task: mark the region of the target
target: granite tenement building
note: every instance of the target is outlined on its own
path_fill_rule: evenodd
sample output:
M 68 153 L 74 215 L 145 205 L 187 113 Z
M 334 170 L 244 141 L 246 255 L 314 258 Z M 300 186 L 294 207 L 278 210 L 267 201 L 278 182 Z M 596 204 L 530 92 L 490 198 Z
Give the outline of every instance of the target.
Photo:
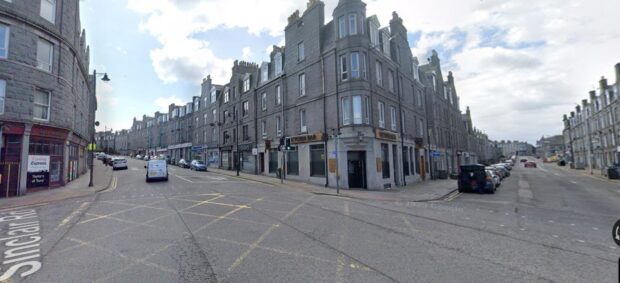
M 62 186 L 87 170 L 87 155 L 86 148 L 93 135 L 93 125 L 96 102 L 93 87 L 93 78 L 89 73 L 89 47 L 85 45 L 86 33 L 80 26 L 79 11 L 80 0 L 51 1 L 47 0 L 20 0 L 16 1 L 0 1 L 0 172 L 1 176 L 0 197 L 23 195 L 29 190 L 40 188 L 52 188 Z

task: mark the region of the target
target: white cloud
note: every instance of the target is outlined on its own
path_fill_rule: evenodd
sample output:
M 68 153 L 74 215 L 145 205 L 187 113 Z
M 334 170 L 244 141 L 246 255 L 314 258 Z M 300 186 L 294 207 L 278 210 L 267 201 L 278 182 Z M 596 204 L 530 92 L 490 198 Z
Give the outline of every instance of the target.
M 252 59 L 253 55 L 253 53 L 250 47 L 244 47 L 242 50 L 242 59 L 248 61 Z
M 100 105 L 104 107 L 110 107 L 117 106 L 119 102 L 119 98 L 113 95 L 114 89 L 110 83 L 98 83 L 96 92 L 97 100 L 98 105 Z
M 158 110 L 164 113 L 167 113 L 169 109 L 168 110 L 169 105 L 174 103 L 176 105 L 185 105 L 185 101 L 175 96 L 171 96 L 169 97 L 160 97 L 156 99 L 155 99 L 154 103 L 158 108 Z

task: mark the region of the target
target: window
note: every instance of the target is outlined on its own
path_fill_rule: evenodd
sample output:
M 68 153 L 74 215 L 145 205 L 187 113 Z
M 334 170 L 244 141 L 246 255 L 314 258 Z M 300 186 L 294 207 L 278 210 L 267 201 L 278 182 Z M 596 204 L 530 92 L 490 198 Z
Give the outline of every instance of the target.
M 264 119 L 262 122 L 261 120 L 261 129 L 262 137 L 265 138 L 267 137 L 266 122 Z
M 206 113 L 204 114 L 203 115 L 203 120 L 205 125 L 209 124 L 208 123 L 208 114 Z
M 324 177 L 326 172 L 325 167 L 325 153 L 323 144 L 316 145 L 310 145 L 310 177 Z
M 376 79 L 377 83 L 379 86 L 383 86 L 382 66 L 382 63 L 378 61 L 376 63 Z
M 10 31 L 9 27 L 6 25 L 0 24 L 0 58 L 7 58 L 8 56 L 9 39 Z
M 242 107 L 243 105 L 242 112 L 242 116 L 244 117 L 248 115 L 249 113 L 249 101 L 245 101 L 244 103 L 243 101 Z
M 303 133 L 307 132 L 306 117 L 306 113 L 305 109 L 301 109 L 300 112 L 300 129 Z
M 230 115 L 229 112 L 230 111 L 224 111 L 223 114 L 223 118 L 222 123 L 225 124 L 228 116 Z
M 444 87 L 443 89 L 444 99 L 447 100 L 448 98 L 448 91 L 447 87 Z M 597 109 L 598 107 L 598 100 L 597 102 Z
M 435 74 L 432 74 L 432 77 L 433 89 L 436 93 L 437 90 L 437 83 Z
M 340 16 L 338 21 L 339 25 L 339 38 L 343 38 L 347 36 L 346 21 L 345 17 L 344 16 Z
M 405 177 L 410 175 L 409 164 L 409 147 L 404 147 L 402 152 L 403 160 L 402 158 L 403 164 L 403 169 Z
M 52 23 L 55 23 L 56 5 L 56 1 L 54 0 L 41 0 L 40 15 L 42 17 Z
M 362 101 L 361 96 L 353 96 L 352 98 L 353 112 L 353 123 L 356 124 L 361 124 L 363 123 L 362 116 Z
M 37 68 L 49 72 L 53 71 L 52 70 L 53 44 L 43 39 L 39 39 L 37 47 Z
M 37 89 L 34 95 L 34 105 L 33 118 L 37 120 L 42 120 L 49 121 L 51 95 L 49 91 Z
M 381 149 L 382 169 L 382 176 L 385 180 L 386 179 L 390 178 L 390 170 L 389 165 L 390 167 L 389 158 L 389 148 L 388 144 L 381 143 Z
M 278 52 L 278 53 L 275 54 L 275 74 L 276 76 L 281 74 L 282 72 L 282 54 Z
M 270 149 L 269 152 L 269 160 L 268 167 L 269 173 L 274 174 L 275 174 L 278 167 L 278 150 L 276 149 Z
M 194 102 L 193 110 L 195 111 L 199 111 L 200 101 L 199 99 L 196 99 Z
M 419 68 L 418 64 L 414 61 L 412 64 L 412 70 L 414 78 L 417 81 L 419 81 Z
M 276 135 L 279 136 L 282 134 L 281 125 L 281 121 L 279 116 L 277 116 L 276 119 Z
M 406 122 L 405 115 L 405 111 L 403 110 L 401 110 L 401 129 L 402 133 L 405 133 L 406 131 L 405 120 Z
M 419 137 L 423 137 L 424 135 L 424 131 L 423 124 L 424 124 L 422 119 L 418 120 L 418 133 Z
M 228 103 L 230 99 L 230 90 L 228 89 L 226 89 L 224 95 L 224 103 Z
M 216 141 L 216 135 L 217 137 L 216 128 L 212 128 L 212 132 L 211 141 L 214 142 Z
M 420 107 L 422 107 L 422 96 L 420 92 L 416 90 L 415 89 L 415 93 L 414 91 L 416 98 L 417 106 Z
M 267 95 L 266 93 L 262 93 L 261 99 L 262 109 L 264 111 L 268 110 L 267 109 Z
M 349 125 L 351 122 L 351 106 L 348 98 L 342 98 L 342 113 L 343 125 Z
M 268 67 L 269 67 L 267 63 L 264 63 L 261 68 L 261 82 L 265 83 L 268 79 Z
M 243 91 L 244 93 L 249 91 L 250 89 L 250 79 L 249 77 L 247 78 L 243 81 Z
M 383 47 L 383 51 L 389 58 L 391 55 L 391 53 L 389 41 L 389 36 L 386 32 L 382 32 L 382 39 Z
M 365 104 L 365 108 L 364 119 L 366 124 L 370 124 L 370 101 L 369 97 L 364 97 Z
M 215 103 L 216 101 L 216 95 L 217 93 L 216 88 L 212 87 L 210 95 L 211 103 Z
M 249 134 L 248 125 L 244 125 L 242 128 L 243 140 L 249 140 Z
M 287 172 L 288 175 L 299 175 L 299 168 L 298 151 L 287 151 L 287 158 L 286 162 Z
M 281 103 L 281 89 L 279 85 L 275 87 L 276 95 L 276 105 L 280 105 Z
M 299 74 L 299 87 L 300 89 L 299 96 L 305 96 L 306 94 L 306 87 L 305 74 L 301 74 L 300 76 Z
M 359 54 L 358 52 L 354 52 L 352 53 L 351 54 L 351 77 L 354 78 L 358 78 L 360 77 L 359 64 Z
M 379 43 L 378 42 L 378 30 L 379 28 L 377 24 L 373 21 L 372 20 L 369 24 L 370 42 L 372 47 L 378 47 Z
M 344 81 L 348 80 L 348 67 L 346 55 L 342 55 L 341 57 L 340 55 L 341 76 L 341 80 Z
M 388 70 L 388 89 L 390 92 L 394 92 L 395 91 L 394 86 L 394 72 L 392 70 Z
M 390 107 L 391 117 L 391 130 L 395 131 L 396 129 L 396 109 L 394 107 Z
M 352 35 L 356 35 L 357 33 L 357 14 L 350 14 L 349 17 L 349 34 Z
M 217 109 L 214 109 L 212 112 L 212 114 L 213 122 L 216 123 L 218 121 L 217 116 Z
M 298 44 L 298 61 L 300 62 L 304 60 L 305 58 L 305 49 L 303 41 Z
M 379 110 L 379 127 L 384 128 L 385 126 L 385 111 L 383 102 L 379 102 L 378 104 Z
M 366 53 L 362 53 L 361 55 L 360 64 L 362 76 L 365 79 L 367 79 L 367 69 L 366 65 L 367 65 L 366 57 Z
M 6 81 L 4 80 L 0 80 L 0 114 L 2 114 L 4 113 L 4 109 L 6 93 Z

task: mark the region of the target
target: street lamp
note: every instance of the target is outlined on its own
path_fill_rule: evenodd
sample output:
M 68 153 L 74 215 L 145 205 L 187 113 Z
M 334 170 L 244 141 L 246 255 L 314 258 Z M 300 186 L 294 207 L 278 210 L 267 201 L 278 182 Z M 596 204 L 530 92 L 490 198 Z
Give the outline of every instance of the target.
M 94 159 L 93 152 L 94 154 L 95 137 L 95 127 L 99 126 L 99 122 L 95 120 L 93 116 L 93 124 L 91 140 L 91 151 L 89 155 L 90 155 L 90 176 L 89 187 L 93 187 L 93 175 L 94 163 Z M 96 100 L 96 83 L 97 77 L 98 75 L 102 75 L 102 81 L 107 82 L 111 81 L 110 80 L 107 74 L 108 73 L 97 73 L 96 70 L 93 70 L 92 78 L 93 80 L 93 96 Z M 92 113 L 94 114 L 95 109 L 92 109 Z M 93 105 L 92 102 L 91 105 Z

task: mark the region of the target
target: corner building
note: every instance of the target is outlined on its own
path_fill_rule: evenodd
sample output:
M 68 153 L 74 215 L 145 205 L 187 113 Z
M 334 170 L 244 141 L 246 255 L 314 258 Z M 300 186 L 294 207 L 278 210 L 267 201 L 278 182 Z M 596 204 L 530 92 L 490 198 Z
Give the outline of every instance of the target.
M 93 92 L 92 78 L 89 74 L 89 49 L 85 44 L 85 32 L 80 28 L 79 13 L 79 0 L 56 1 L 52 0 L 1 0 L 0 5 L 0 171 L 1 176 L 0 197 L 22 195 L 31 190 L 59 187 L 71 181 L 87 171 L 87 145 L 93 134 L 93 125 L 96 102 Z

